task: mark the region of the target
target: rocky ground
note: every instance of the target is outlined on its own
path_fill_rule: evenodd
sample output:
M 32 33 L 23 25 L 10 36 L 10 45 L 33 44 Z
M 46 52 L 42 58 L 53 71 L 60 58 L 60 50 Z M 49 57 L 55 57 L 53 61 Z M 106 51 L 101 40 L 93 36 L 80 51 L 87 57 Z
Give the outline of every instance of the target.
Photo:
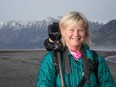
M 20 51 L 22 52 L 0 52 L 0 87 L 36 87 L 37 75 L 37 74 L 39 67 L 39 63 L 43 56 L 46 52 L 47 51 L 34 51 L 24 52 Z M 116 83 L 116 65 L 115 63 L 107 62 L 108 65 L 110 69 L 112 74 L 115 81 Z

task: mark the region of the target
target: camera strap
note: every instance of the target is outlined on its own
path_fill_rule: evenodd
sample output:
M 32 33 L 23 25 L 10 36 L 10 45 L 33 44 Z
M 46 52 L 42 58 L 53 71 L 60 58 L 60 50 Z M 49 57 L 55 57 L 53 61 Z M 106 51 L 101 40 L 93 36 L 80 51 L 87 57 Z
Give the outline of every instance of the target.
M 89 83 L 87 84 L 90 85 L 90 75 L 91 71 L 93 71 L 96 77 L 96 83 L 98 84 L 99 83 L 98 76 L 98 72 L 97 74 L 98 70 L 98 64 L 99 66 L 98 56 L 96 52 L 92 50 L 93 56 L 93 58 L 94 64 L 93 64 L 91 59 L 87 58 L 86 52 L 84 46 L 82 46 L 81 50 L 82 54 L 83 68 L 85 73 L 82 79 L 78 85 L 77 87 L 84 87 L 82 86 L 86 83 L 85 82 Z
M 70 65 L 70 61 L 68 55 L 68 48 L 66 47 L 62 52 L 62 57 L 64 58 L 64 62 L 65 72 L 68 74 L 70 74 L 71 70 Z M 56 74 L 59 73 L 58 62 L 57 58 L 56 57 L 56 53 L 57 52 L 53 51 L 53 61 L 55 66 L 56 72 Z
M 90 82 L 90 73 L 88 60 L 84 46 L 82 45 L 81 49 L 82 57 L 83 66 L 84 72 L 85 73 L 82 79 L 78 85 L 76 86 L 79 87 L 84 87 L 82 86 L 86 83 L 84 82 L 87 82 L 89 86 Z
M 70 65 L 70 61 L 68 55 L 68 50 L 67 46 L 64 50 L 64 54 L 63 52 L 64 56 L 64 60 L 65 66 L 65 72 L 69 75 L 71 71 Z
M 91 59 L 87 58 L 86 52 L 84 46 L 82 46 L 81 49 L 82 54 L 83 68 L 85 73 L 82 79 L 78 85 L 76 86 L 79 87 L 84 87 L 82 86 L 86 83 L 84 82 L 87 82 L 89 86 L 90 82 L 90 75 L 91 71 L 93 71 L 96 77 L 96 81 L 98 84 L 98 73 L 97 72 L 99 63 L 98 58 L 98 56 L 96 52 L 92 50 L 93 56 L 93 58 L 94 64 L 93 64 Z M 67 47 L 62 51 L 62 55 L 64 59 L 64 62 L 65 72 L 69 75 L 71 71 L 70 62 L 68 55 L 68 48 Z M 56 77 L 59 72 L 58 65 L 58 60 L 57 60 L 55 52 L 53 53 L 54 55 L 53 56 L 53 60 L 56 70 Z

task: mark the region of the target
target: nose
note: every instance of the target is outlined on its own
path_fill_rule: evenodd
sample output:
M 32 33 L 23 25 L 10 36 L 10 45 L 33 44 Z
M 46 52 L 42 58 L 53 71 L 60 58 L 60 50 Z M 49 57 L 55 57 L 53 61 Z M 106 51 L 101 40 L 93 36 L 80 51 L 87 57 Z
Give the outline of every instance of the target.
M 80 35 L 78 30 L 75 30 L 74 34 L 75 36 L 79 36 Z

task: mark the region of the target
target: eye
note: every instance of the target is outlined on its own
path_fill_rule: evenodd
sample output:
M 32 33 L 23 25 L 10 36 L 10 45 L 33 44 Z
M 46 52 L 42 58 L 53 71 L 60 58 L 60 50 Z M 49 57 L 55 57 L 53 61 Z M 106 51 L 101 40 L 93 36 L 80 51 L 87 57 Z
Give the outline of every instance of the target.
M 73 29 L 68 30 L 72 32 L 75 30 Z
M 85 32 L 85 30 L 83 29 L 81 29 L 77 31 L 81 32 Z

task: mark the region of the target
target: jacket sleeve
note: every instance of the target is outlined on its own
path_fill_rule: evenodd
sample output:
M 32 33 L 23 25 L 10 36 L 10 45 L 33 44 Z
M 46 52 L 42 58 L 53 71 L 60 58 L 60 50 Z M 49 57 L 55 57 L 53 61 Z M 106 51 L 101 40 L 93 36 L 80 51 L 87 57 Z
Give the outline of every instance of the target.
M 50 53 L 46 55 L 45 56 L 40 65 L 39 71 L 38 74 L 37 87 L 54 87 L 55 81 L 55 69 L 52 59 L 52 55 L 50 55 Z
M 105 61 L 104 58 L 103 59 L 100 55 L 98 58 L 99 58 L 99 62 L 98 71 L 99 85 L 99 87 L 116 87 L 114 84 L 113 79 L 108 66 Z

